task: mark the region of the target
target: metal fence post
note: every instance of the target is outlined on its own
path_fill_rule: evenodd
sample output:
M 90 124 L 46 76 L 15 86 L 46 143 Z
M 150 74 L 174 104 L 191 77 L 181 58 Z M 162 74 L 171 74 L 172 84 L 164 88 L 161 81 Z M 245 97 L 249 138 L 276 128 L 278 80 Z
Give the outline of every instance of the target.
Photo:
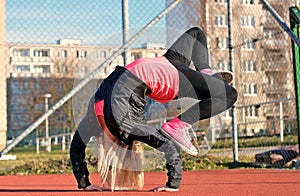
M 123 37 L 123 46 L 128 41 L 130 36 L 129 35 L 129 7 L 128 0 L 122 0 L 122 19 Z M 129 61 L 128 48 L 124 48 L 123 58 L 124 62 L 124 67 Z
M 39 138 L 36 138 L 36 153 L 39 154 Z
M 280 114 L 280 140 L 282 143 L 284 138 L 284 134 L 283 119 L 283 104 L 281 100 L 279 104 Z
M 62 138 L 62 151 L 64 151 L 66 147 L 65 140 L 65 135 L 63 135 Z
M 46 148 L 48 152 L 51 152 L 51 144 L 52 146 L 51 141 L 51 137 L 49 137 L 47 143 L 46 144 Z
M 294 76 L 295 91 L 296 103 L 297 119 L 298 137 L 298 147 L 300 151 L 300 144 L 299 146 L 300 140 L 300 131 L 299 127 L 300 123 L 300 98 L 299 100 L 300 92 L 300 51 L 299 47 L 300 45 L 300 41 L 296 42 L 294 38 L 292 44 L 293 56 Z M 296 37 L 296 40 L 300 35 L 300 12 L 299 8 L 295 7 L 292 7 L 289 9 L 290 13 L 290 22 L 294 37 Z
M 229 62 L 230 72 L 231 70 L 234 74 L 234 61 L 233 57 L 234 53 L 233 54 L 234 48 L 233 50 L 232 35 L 231 29 L 232 13 L 231 2 L 232 1 L 228 0 L 228 5 L 227 9 L 228 13 L 228 31 L 229 57 Z M 236 125 L 235 112 L 235 106 L 233 106 L 232 109 L 232 130 L 233 148 L 233 155 L 234 161 L 233 159 L 234 164 L 237 164 L 238 162 L 238 137 Z M 233 84 L 234 86 L 234 83 Z

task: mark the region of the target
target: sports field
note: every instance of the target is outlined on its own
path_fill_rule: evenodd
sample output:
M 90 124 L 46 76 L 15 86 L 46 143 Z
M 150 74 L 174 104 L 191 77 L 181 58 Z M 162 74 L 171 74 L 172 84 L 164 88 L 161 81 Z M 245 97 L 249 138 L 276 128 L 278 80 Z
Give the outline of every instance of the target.
M 145 175 L 145 184 L 144 191 L 140 192 L 129 191 L 117 192 L 84 192 L 77 189 L 74 177 L 70 174 L 44 175 L 16 176 L 0 176 L 0 195 L 85 195 L 120 195 L 124 196 L 133 195 L 171 195 L 198 196 L 202 195 L 205 196 L 210 195 L 215 196 L 219 195 L 242 196 L 249 195 L 258 196 L 264 196 L 268 195 L 273 196 L 282 196 L 286 195 L 291 196 L 295 195 L 300 196 L 300 170 L 281 170 L 249 169 L 227 169 L 225 170 L 205 170 L 189 172 L 184 172 L 182 185 L 179 192 L 167 193 L 161 193 L 149 192 L 150 189 L 164 184 L 167 175 L 163 172 L 147 173 Z M 91 179 L 94 183 L 98 181 L 98 174 L 92 174 Z

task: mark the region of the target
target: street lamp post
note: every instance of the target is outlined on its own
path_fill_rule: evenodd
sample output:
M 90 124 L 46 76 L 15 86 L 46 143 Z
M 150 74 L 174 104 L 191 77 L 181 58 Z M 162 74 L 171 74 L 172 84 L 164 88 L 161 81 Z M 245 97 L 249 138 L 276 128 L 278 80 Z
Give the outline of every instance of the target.
M 45 120 L 45 129 L 46 145 L 46 151 L 51 152 L 51 144 L 50 142 L 52 141 L 49 141 L 49 125 L 48 116 Z M 49 93 L 48 93 L 43 96 L 45 99 L 45 112 L 48 112 L 48 99 L 52 97 L 53 96 Z

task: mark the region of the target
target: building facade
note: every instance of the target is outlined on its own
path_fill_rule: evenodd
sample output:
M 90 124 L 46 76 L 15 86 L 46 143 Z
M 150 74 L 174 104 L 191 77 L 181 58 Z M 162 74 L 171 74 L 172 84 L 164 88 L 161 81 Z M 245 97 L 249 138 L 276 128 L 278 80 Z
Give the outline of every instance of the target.
M 9 59 L 7 66 L 8 102 L 8 137 L 12 139 L 17 137 L 23 131 L 40 116 L 45 112 L 45 105 L 44 94 L 50 94 L 53 96 L 49 100 L 50 106 L 56 102 L 75 87 L 79 81 L 87 77 L 97 66 L 101 64 L 115 52 L 120 47 L 114 47 L 92 46 L 81 45 L 81 40 L 71 39 L 61 39 L 55 44 L 11 44 L 7 45 L 7 59 Z M 60 108 L 55 114 L 50 116 L 49 121 L 52 128 L 52 134 L 63 133 L 67 131 L 72 131 L 72 118 L 77 118 L 71 114 L 85 110 L 81 107 L 77 108 L 71 106 L 75 102 L 79 103 L 74 99 Z M 152 43 L 144 43 L 141 47 L 129 50 L 129 59 L 126 60 L 129 63 L 136 59 L 143 57 L 153 57 L 160 56 L 165 52 L 165 48 L 164 44 Z M 113 71 L 117 65 L 123 65 L 123 57 L 119 56 L 114 61 L 109 64 L 104 66 L 103 70 L 99 72 L 95 78 L 95 82 L 101 80 Z M 95 86 L 87 86 L 77 94 L 93 93 Z M 42 124 L 38 129 L 44 129 Z M 72 109 L 77 111 L 70 112 Z M 84 95 L 81 99 L 85 99 Z
M 234 85 L 238 91 L 239 97 L 236 106 L 236 120 L 239 136 L 254 136 L 261 133 L 278 133 L 281 128 L 286 129 L 288 123 L 292 123 L 296 115 L 292 100 L 294 96 L 293 71 L 291 53 L 291 42 L 288 36 L 258 0 L 243 0 L 231 1 L 232 9 L 232 38 L 233 56 L 232 67 L 230 67 L 228 48 L 229 48 L 227 10 L 228 0 L 187 0 L 182 2 L 167 15 L 167 42 L 166 49 L 183 32 L 193 26 L 200 26 L 207 35 L 208 47 L 211 58 L 210 64 L 213 69 L 220 70 L 233 70 L 235 77 Z M 0 126 L 0 149 L 4 148 L 7 129 L 9 137 L 15 137 L 39 116 L 44 110 L 44 102 L 43 95 L 49 92 L 50 86 L 54 94 L 64 95 L 81 79 L 86 77 L 97 66 L 101 64 L 119 48 L 119 46 L 114 47 L 92 46 L 82 45 L 79 39 L 61 39 L 55 44 L 5 44 L 5 0 L 0 0 L 0 60 L 0 74 L 4 77 L 0 78 L 1 98 L 0 109 L 2 122 Z M 165 51 L 165 45 L 148 43 L 138 48 L 130 48 L 128 63 L 138 58 L 145 57 L 154 57 L 162 55 Z M 285 22 L 289 21 L 288 7 L 293 3 L 299 3 L 299 1 L 281 0 L 270 0 L 269 2 L 278 12 Z M 221 122 L 214 121 L 214 125 L 222 123 L 223 137 L 231 136 L 230 132 L 232 124 L 230 109 L 224 113 Z M 96 78 L 103 78 L 113 70 L 116 65 L 123 65 L 123 58 L 120 56 L 104 68 Z M 61 116 L 55 121 L 63 121 L 65 117 Z M 36 115 L 29 111 L 39 111 Z M 168 0 L 167 4 L 173 2 Z
M 289 37 L 277 23 L 268 10 L 264 8 L 262 3 L 258 0 L 247 0 L 231 1 L 232 15 L 231 26 L 233 55 L 230 68 L 229 55 L 228 18 L 228 0 L 219 0 L 207 1 L 201 0 L 197 1 L 199 10 L 193 10 L 198 12 L 197 20 L 192 17 L 182 17 L 177 14 L 184 7 L 190 7 L 194 9 L 195 1 L 183 1 L 181 6 L 174 8 L 173 13 L 167 21 L 167 26 L 181 28 L 181 31 L 185 31 L 191 26 L 198 26 L 202 28 L 207 35 L 208 47 L 210 55 L 210 66 L 216 70 L 232 70 L 235 76 L 234 85 L 238 92 L 239 96 L 236 105 L 235 121 L 237 126 L 239 136 L 253 136 L 261 134 L 278 134 L 282 129 L 286 130 L 290 123 L 293 123 L 295 119 L 293 74 L 291 47 L 291 42 Z M 231 137 L 232 121 L 230 109 L 223 114 L 222 118 L 213 119 L 213 126 L 220 127 L 222 130 L 223 137 Z M 281 17 L 288 23 L 289 19 L 289 14 L 288 9 L 292 4 L 297 2 L 286 0 L 270 0 L 269 2 L 278 12 Z M 187 24 L 181 25 L 182 20 Z
M 0 129 L 0 150 L 1 150 L 6 147 L 6 142 L 7 122 L 7 100 L 6 91 L 7 93 L 6 84 L 6 49 L 5 45 L 6 41 L 6 30 L 5 32 L 6 26 L 6 21 L 5 10 L 6 3 L 5 5 L 6 0 L 0 0 L 0 101 L 1 99 L 0 106 L 0 122 L 1 120 Z

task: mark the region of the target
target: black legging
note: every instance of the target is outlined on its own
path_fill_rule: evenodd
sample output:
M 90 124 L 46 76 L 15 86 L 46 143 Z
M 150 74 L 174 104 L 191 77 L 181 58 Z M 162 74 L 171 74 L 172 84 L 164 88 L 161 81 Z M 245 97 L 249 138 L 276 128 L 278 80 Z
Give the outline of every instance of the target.
M 193 27 L 180 36 L 167 51 L 164 55 L 173 65 L 178 66 L 183 66 L 188 67 L 192 60 L 194 65 L 197 70 L 201 70 L 207 68 L 209 68 L 209 57 L 208 53 L 206 37 L 205 35 L 200 28 L 196 27 Z
M 205 119 L 223 112 L 234 104 L 237 98 L 237 92 L 233 87 L 214 77 L 200 72 L 203 69 L 209 68 L 209 57 L 207 47 L 206 37 L 199 27 L 194 27 L 185 32 L 182 36 L 177 39 L 176 41 L 168 50 L 164 55 L 179 71 L 179 89 L 178 98 L 190 97 L 201 101 L 196 104 L 179 116 L 180 119 L 191 124 L 195 123 L 199 120 Z M 188 67 L 192 61 L 197 71 L 196 71 Z

